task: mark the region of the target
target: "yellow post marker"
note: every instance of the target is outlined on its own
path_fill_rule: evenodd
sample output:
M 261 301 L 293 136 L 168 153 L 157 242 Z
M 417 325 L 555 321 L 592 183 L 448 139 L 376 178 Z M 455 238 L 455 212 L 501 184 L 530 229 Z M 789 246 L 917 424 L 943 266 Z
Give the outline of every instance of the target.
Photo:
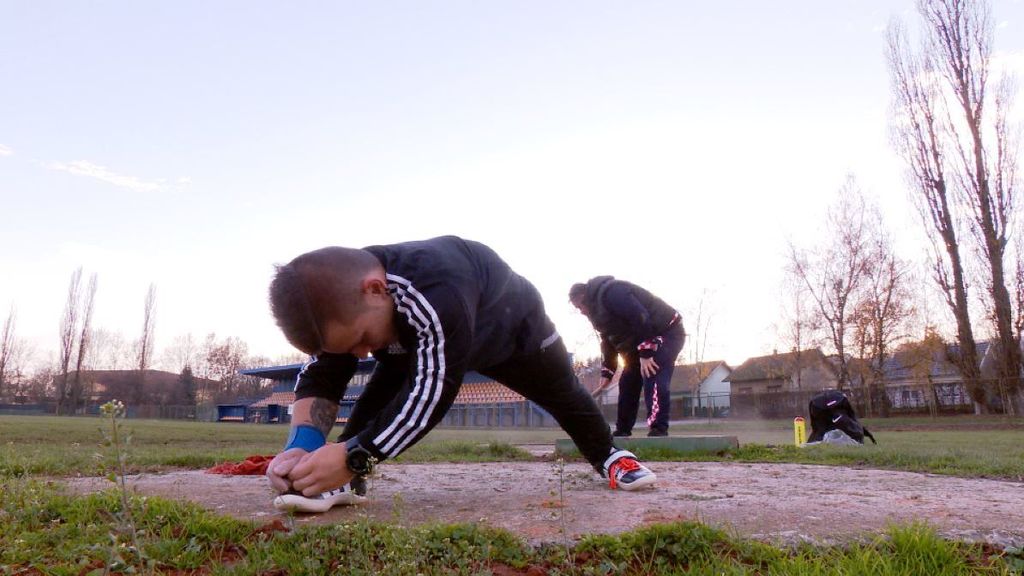
M 804 417 L 796 417 L 793 422 L 794 428 L 794 438 L 795 446 L 799 447 L 805 443 L 806 433 Z

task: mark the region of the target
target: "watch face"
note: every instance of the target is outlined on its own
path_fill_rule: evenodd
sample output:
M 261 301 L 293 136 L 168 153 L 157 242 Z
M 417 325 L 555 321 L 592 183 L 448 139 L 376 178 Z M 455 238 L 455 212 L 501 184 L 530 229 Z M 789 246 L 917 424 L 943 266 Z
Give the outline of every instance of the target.
M 370 464 L 368 456 L 368 453 L 363 450 L 357 450 L 348 455 L 348 467 L 354 472 L 361 474 L 369 472 Z

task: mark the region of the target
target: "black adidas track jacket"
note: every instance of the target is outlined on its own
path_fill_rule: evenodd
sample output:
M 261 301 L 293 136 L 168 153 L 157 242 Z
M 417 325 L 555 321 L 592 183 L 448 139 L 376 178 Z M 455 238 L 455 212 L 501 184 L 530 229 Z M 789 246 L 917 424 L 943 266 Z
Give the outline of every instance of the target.
M 380 459 L 395 457 L 419 440 L 442 419 L 454 401 L 466 370 L 482 370 L 499 364 L 519 354 L 535 353 L 559 337 L 545 313 L 540 294 L 529 281 L 515 273 L 493 250 L 482 244 L 450 235 L 426 240 L 364 248 L 378 258 L 386 271 L 387 285 L 395 304 L 399 325 L 399 344 L 372 353 L 378 363 L 349 420 L 343 439 L 356 435 L 361 445 Z M 356 369 L 356 357 L 349 355 L 323 354 L 311 358 L 299 374 L 295 389 L 297 399 L 314 396 L 339 401 Z

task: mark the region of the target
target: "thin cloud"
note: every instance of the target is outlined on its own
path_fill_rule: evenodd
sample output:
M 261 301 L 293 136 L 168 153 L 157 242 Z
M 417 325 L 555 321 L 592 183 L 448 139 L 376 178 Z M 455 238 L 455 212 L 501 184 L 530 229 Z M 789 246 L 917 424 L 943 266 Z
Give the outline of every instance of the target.
M 14 151 L 10 148 L 2 144 L 0 144 L 0 156 L 10 156 L 14 154 Z
M 138 192 L 158 192 L 165 189 L 164 184 L 157 182 L 148 182 L 133 176 L 120 174 L 112 171 L 105 167 L 86 161 L 78 160 L 67 163 L 55 162 L 49 164 L 48 168 L 55 170 L 67 172 L 76 175 L 94 178 L 118 187 Z

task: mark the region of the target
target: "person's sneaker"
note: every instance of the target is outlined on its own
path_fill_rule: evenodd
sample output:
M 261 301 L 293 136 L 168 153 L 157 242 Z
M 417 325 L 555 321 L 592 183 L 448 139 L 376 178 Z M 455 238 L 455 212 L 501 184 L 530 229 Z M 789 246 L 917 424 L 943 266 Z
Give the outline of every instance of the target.
M 656 480 L 656 475 L 650 470 L 638 462 L 634 454 L 625 450 L 617 450 L 610 455 L 604 465 L 609 481 L 610 488 L 631 491 L 653 484 Z
M 613 432 L 612 436 L 615 437 L 629 437 L 632 435 L 631 432 L 621 432 L 617 430 Z
M 648 437 L 668 437 L 668 432 L 663 430 L 650 430 L 647 434 Z
M 287 493 L 279 495 L 274 499 L 273 504 L 279 510 L 291 512 L 322 513 L 337 505 L 350 505 L 362 503 L 366 500 L 365 493 L 365 480 L 362 484 L 363 495 L 359 493 L 348 484 L 340 488 L 326 492 L 314 497 L 307 497 L 299 493 Z

